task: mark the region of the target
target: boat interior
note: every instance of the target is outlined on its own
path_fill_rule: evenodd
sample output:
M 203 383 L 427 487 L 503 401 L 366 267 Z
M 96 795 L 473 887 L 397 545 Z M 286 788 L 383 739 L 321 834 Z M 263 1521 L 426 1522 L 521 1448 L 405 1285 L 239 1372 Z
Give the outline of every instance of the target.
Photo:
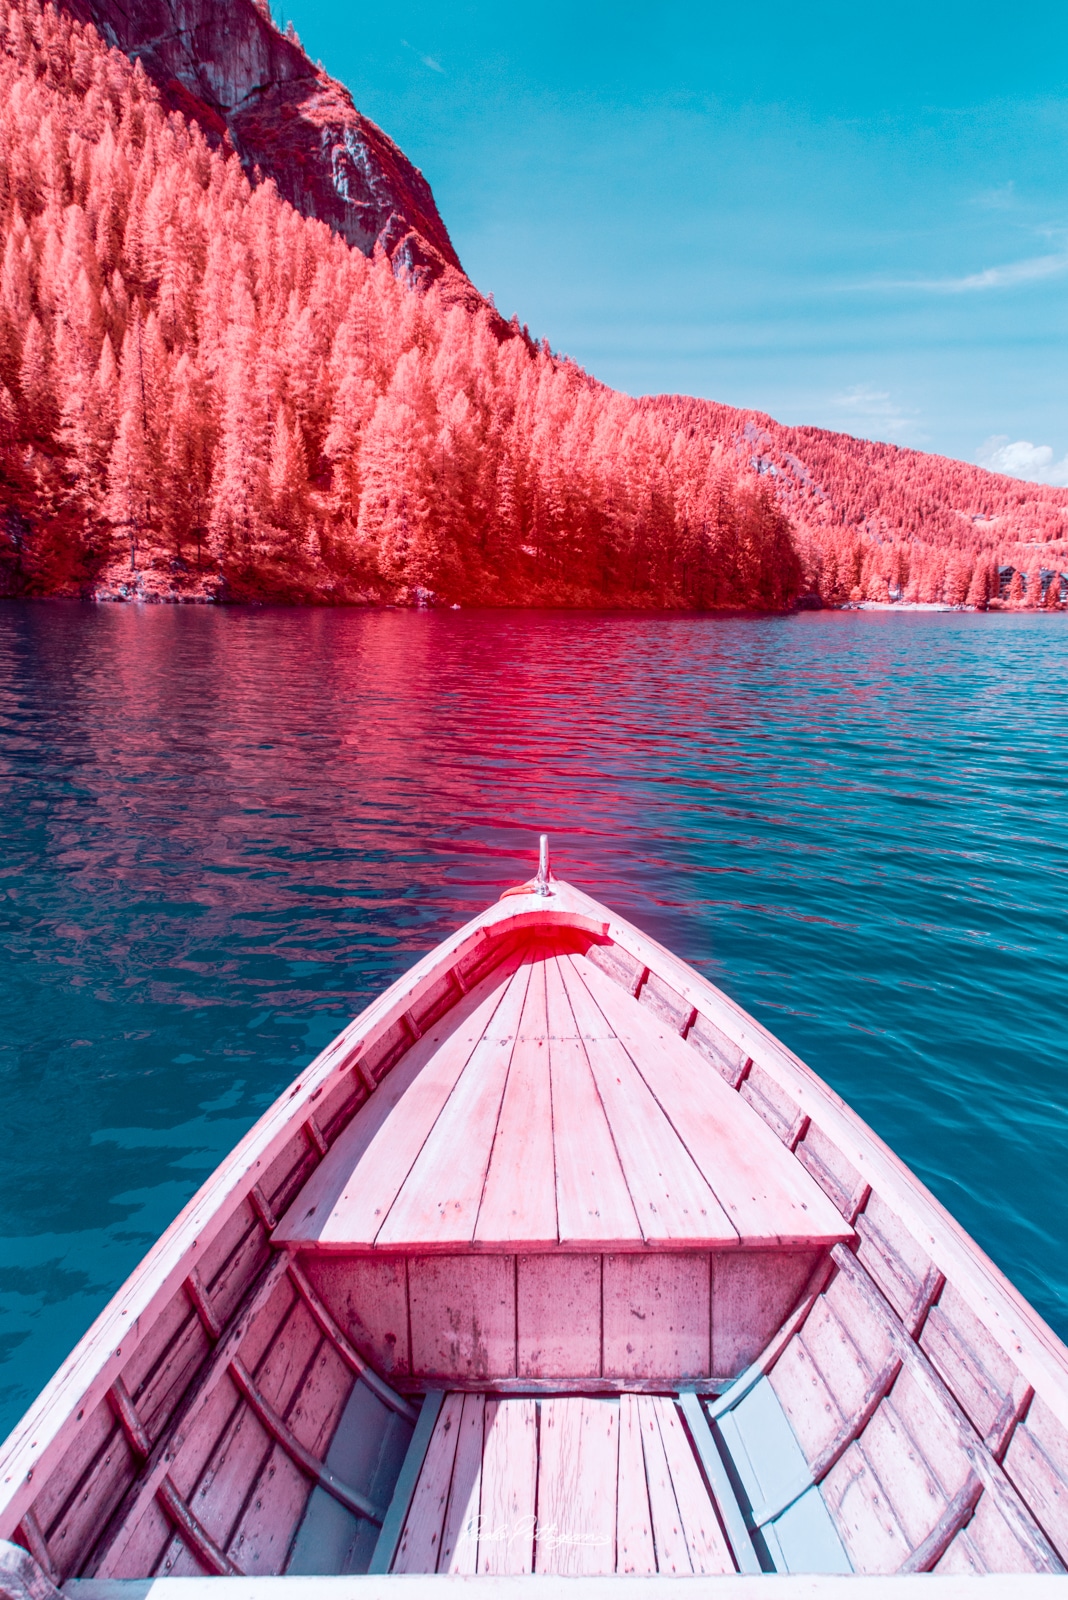
M 620 944 L 567 924 L 508 932 L 474 945 L 372 1038 L 308 1111 L 170 1296 L 26 1507 L 14 1536 L 54 1579 L 236 1574 L 462 1573 L 1063 1572 L 1068 1554 L 1068 1431 L 892 1209 L 774 1074 L 677 987 Z

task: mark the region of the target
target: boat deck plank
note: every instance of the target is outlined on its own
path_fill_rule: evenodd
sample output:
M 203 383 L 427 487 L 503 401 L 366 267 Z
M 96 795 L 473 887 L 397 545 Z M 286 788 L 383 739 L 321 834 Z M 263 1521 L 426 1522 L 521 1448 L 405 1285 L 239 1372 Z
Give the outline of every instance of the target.
M 532 962 L 520 1028 L 511 1059 L 474 1236 L 478 1244 L 540 1242 L 558 1238 L 555 1162 L 545 992 L 545 961 Z
M 463 1396 L 453 1393 L 446 1396 L 430 1439 L 392 1567 L 396 1573 L 432 1573 L 437 1571 L 462 1414 Z
M 520 962 L 515 955 L 475 989 L 409 1051 L 360 1110 L 307 1183 L 273 1235 L 274 1243 L 290 1245 L 306 1243 L 374 1246 L 384 1220 L 488 1026 Z
M 438 1572 L 472 1574 L 477 1573 L 478 1531 L 486 1401 L 484 1394 L 465 1394 L 459 1424 L 452 1478 L 443 1529 L 438 1566 Z
M 479 1530 L 478 1571 L 485 1574 L 531 1573 L 533 1566 L 537 1479 L 537 1407 L 533 1398 L 488 1400 L 485 1411 Z
M 616 1035 L 603 1028 L 602 1015 L 569 955 L 547 964 L 547 976 L 556 968 L 585 1048 L 600 1099 L 604 1107 L 645 1243 L 736 1246 L 739 1236 Z
M 548 960 L 545 968 L 559 1241 L 577 1243 L 604 1242 L 642 1244 L 642 1235 L 608 1120 L 556 963 Z
M 512 975 L 487 1026 L 442 1108 L 376 1237 L 378 1245 L 405 1244 L 416 1238 L 427 1245 L 469 1243 L 473 1237 L 495 1137 L 509 1066 L 521 1019 L 532 963 L 528 959 Z
M 542 1402 L 538 1478 L 538 1515 L 536 1571 L 570 1576 L 609 1574 L 615 1570 L 616 1504 L 618 1470 L 618 1404 L 580 1396 L 553 1398 Z
M 624 1392 L 620 1399 L 619 1444 L 617 1502 L 617 1571 L 624 1574 L 651 1575 L 657 1570 L 638 1401 L 638 1396 Z
M 565 941 L 544 934 L 514 952 L 404 1055 L 336 1141 L 274 1232 L 274 1242 L 292 1248 L 418 1250 L 540 1248 L 733 1248 L 739 1245 L 809 1247 L 852 1236 L 852 1232 L 817 1185 L 761 1118 L 669 1025 Z
M 573 955 L 566 958 L 592 996 L 613 1034 L 622 1042 L 639 1073 L 745 1244 L 823 1245 L 853 1234 L 827 1196 L 781 1143 L 757 1112 L 702 1060 L 683 1039 L 584 956 Z

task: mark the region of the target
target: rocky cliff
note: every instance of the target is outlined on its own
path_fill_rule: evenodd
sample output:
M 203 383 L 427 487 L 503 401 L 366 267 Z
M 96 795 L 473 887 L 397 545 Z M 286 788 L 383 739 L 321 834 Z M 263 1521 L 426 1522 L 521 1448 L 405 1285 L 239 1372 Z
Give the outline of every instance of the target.
M 80 21 L 93 23 L 107 41 L 141 63 L 168 105 L 195 120 L 214 143 L 232 143 L 250 177 L 272 177 L 281 194 L 305 215 L 319 218 L 368 256 L 381 245 L 398 274 L 420 288 L 439 281 L 448 299 L 479 306 L 481 299 L 466 278 L 426 180 L 385 133 L 356 109 L 347 90 L 309 60 L 295 36 L 282 34 L 254 0 L 90 0 L 60 0 Z

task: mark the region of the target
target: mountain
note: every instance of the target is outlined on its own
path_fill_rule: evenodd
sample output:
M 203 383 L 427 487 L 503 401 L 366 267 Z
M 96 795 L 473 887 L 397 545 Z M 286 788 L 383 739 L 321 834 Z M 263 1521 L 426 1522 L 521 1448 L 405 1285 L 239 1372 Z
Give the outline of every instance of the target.
M 347 90 L 309 60 L 292 31 L 283 35 L 273 23 L 265 0 L 263 8 L 248 0 L 62 0 L 72 16 L 95 27 L 104 40 L 140 64 L 159 91 L 163 104 L 196 122 L 212 144 L 230 144 L 248 175 L 272 178 L 280 193 L 305 216 L 319 218 L 367 256 L 379 246 L 415 287 L 441 282 L 451 297 L 474 306 L 480 300 L 465 277 L 428 183 L 386 134 L 356 109 Z
M 1068 491 L 1039 488 L 935 457 L 816 430 L 786 428 L 759 414 L 672 395 L 638 400 L 612 391 L 498 315 L 465 278 L 423 178 L 252 1 L 164 0 L 71 0 L 88 11 L 10 0 L 0 27 L 0 593 L 122 599 L 781 608 L 895 599 L 961 604 L 1060 604 Z

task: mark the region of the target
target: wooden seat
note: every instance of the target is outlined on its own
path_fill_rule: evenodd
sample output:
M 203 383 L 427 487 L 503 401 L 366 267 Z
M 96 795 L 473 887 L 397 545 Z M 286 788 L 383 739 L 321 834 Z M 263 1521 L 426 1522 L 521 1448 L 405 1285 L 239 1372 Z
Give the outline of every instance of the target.
M 297 1250 L 418 1252 L 472 1249 L 491 1251 L 697 1249 L 822 1248 L 851 1234 L 837 1209 L 762 1119 L 683 1039 L 574 948 L 539 943 L 511 956 L 408 1051 L 331 1149 L 274 1233 L 274 1242 Z

